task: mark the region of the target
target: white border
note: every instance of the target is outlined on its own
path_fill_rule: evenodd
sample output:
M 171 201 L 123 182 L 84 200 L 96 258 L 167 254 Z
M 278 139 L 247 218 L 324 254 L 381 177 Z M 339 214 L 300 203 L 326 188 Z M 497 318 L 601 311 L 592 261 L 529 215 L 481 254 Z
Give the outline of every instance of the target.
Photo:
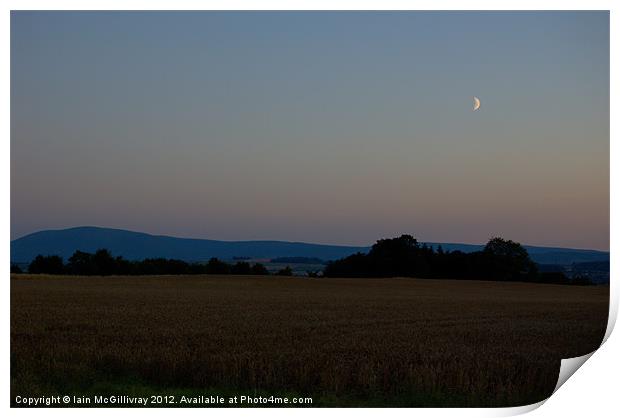
M 5 134 L 0 143 L 0 158 L 2 170 L 1 193 L 5 200 L 2 210 L 1 226 L 4 239 L 0 241 L 0 259 L 6 273 L 9 269 L 10 215 L 10 154 L 9 150 L 10 126 L 10 15 L 9 10 L 41 9 L 73 10 L 100 10 L 111 9 L 124 10 L 155 9 L 164 10 L 187 9 L 191 10 L 208 9 L 218 10 L 271 9 L 309 10 L 316 9 L 415 10 L 611 10 L 611 74 L 618 74 L 618 54 L 612 47 L 618 45 L 618 19 L 613 1 L 549 1 L 533 0 L 495 2 L 491 1 L 436 1 L 432 2 L 385 0 L 380 2 L 374 1 L 346 1 L 307 0 L 294 2 L 281 0 L 261 1 L 256 0 L 206 1 L 119 0 L 81 2 L 75 1 L 8 1 L 3 2 L 4 12 L 1 18 L 1 46 L 5 63 L 1 68 L 3 83 L 2 124 Z M 413 414 L 423 416 L 507 416 L 526 412 L 545 403 L 544 407 L 534 411 L 533 415 L 544 416 L 580 417 L 585 414 L 610 417 L 617 408 L 615 381 L 620 368 L 616 353 L 620 352 L 620 342 L 617 336 L 613 336 L 588 361 L 588 366 L 577 372 L 578 376 L 573 378 L 546 402 L 527 407 L 495 409 L 381 409 L 357 409 L 348 412 L 364 417 L 373 415 L 377 412 L 409 417 Z M 2 366 L 2 405 L 5 410 L 10 406 L 9 337 L 10 321 L 9 317 L 10 293 L 8 275 L 3 282 L 1 295 L 4 309 L 1 325 L 4 342 L 1 347 L 0 357 Z M 615 278 L 619 259 L 617 252 L 618 223 L 614 221 L 619 207 L 617 197 L 612 192 L 610 196 L 611 208 L 611 273 L 612 277 L 610 315 L 606 339 L 613 328 L 618 310 L 618 291 Z M 612 105 L 618 96 L 618 85 L 611 76 L 611 129 L 610 133 L 611 185 L 618 184 L 618 169 L 614 169 L 614 163 L 620 162 L 619 150 L 615 142 L 617 138 L 617 109 Z M 260 417 L 282 417 L 292 415 L 314 417 L 319 411 L 315 408 L 305 409 L 255 409 L 247 412 Z M 30 410 L 20 409 L 10 409 L 7 413 L 17 416 L 28 416 L 40 413 L 53 416 L 80 416 L 84 411 L 63 408 Z M 239 415 L 241 411 L 231 409 L 225 410 L 183 409 L 174 412 L 203 417 L 206 413 L 226 417 Z M 146 414 L 164 417 L 171 412 L 167 409 L 147 409 L 141 410 L 121 409 L 113 412 L 122 415 Z M 95 416 L 107 416 L 111 411 L 102 409 L 90 409 L 87 414 Z M 343 411 L 336 409 L 321 409 L 320 413 L 329 416 L 340 415 Z

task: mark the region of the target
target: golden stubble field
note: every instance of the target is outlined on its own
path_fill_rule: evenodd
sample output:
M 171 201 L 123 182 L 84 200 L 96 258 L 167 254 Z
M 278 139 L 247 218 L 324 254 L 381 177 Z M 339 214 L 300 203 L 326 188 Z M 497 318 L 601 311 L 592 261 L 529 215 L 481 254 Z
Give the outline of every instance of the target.
M 517 405 L 538 401 L 550 395 L 556 383 L 561 358 L 580 356 L 599 347 L 607 325 L 609 288 L 470 281 L 403 279 L 320 279 L 228 276 L 89 277 L 13 275 L 11 281 L 11 395 L 84 394 L 105 390 L 119 394 L 144 390 L 163 394 L 171 390 L 248 391 L 278 395 L 288 393 L 314 397 L 316 405 L 348 406 Z

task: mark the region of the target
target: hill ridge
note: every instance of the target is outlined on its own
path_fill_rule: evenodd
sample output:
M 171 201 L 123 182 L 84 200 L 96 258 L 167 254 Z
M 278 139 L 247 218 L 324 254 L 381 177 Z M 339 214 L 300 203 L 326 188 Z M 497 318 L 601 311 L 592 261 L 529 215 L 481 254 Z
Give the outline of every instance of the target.
M 371 246 L 354 246 L 310 243 L 296 241 L 262 240 L 231 241 L 200 238 L 187 238 L 153 234 L 116 228 L 93 226 L 79 226 L 63 229 L 52 229 L 37 231 L 11 241 L 11 262 L 30 262 L 37 254 L 58 255 L 66 259 L 76 250 L 93 252 L 100 248 L 107 248 L 115 255 L 119 255 L 129 259 L 138 259 L 160 257 L 181 259 L 187 261 L 201 261 L 213 257 L 228 259 L 235 257 L 270 258 L 281 257 L 312 257 L 329 260 L 345 257 L 354 253 L 368 251 Z M 609 252 L 595 250 L 524 245 L 533 260 L 539 263 L 560 264 L 570 264 L 574 262 L 609 261 Z M 480 250 L 484 244 L 440 243 L 429 243 L 428 245 L 436 246 L 440 245 L 446 250 L 467 252 Z

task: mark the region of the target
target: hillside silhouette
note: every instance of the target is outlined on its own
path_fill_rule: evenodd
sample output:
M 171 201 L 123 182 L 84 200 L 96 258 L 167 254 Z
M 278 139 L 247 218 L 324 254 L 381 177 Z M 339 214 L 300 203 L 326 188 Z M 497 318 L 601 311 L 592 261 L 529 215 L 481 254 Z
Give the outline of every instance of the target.
M 148 258 L 160 258 L 177 259 L 189 262 L 203 262 L 213 257 L 226 260 L 239 259 L 269 259 L 285 257 L 312 258 L 329 261 L 339 259 L 358 253 L 366 253 L 371 250 L 371 246 L 342 246 L 280 241 L 225 241 L 171 237 L 117 229 L 94 227 L 77 227 L 68 229 L 39 231 L 11 241 L 11 263 L 28 264 L 38 255 L 57 255 L 66 260 L 77 250 L 92 253 L 103 247 L 116 256 L 121 256 L 129 260 L 142 260 Z M 532 246 L 524 245 L 533 262 L 569 266 L 574 263 L 591 262 L 609 262 L 609 252 L 590 250 Z M 444 251 L 459 251 L 466 253 L 481 251 L 485 245 L 449 243 L 427 243 L 426 244 L 436 249 L 440 244 Z

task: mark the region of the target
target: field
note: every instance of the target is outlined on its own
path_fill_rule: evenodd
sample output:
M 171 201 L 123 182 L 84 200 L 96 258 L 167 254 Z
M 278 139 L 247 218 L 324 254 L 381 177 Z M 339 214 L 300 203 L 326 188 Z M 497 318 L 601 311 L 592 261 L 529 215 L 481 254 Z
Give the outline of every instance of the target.
M 86 277 L 13 275 L 11 281 L 11 396 L 118 394 L 251 394 L 311 396 L 315 406 L 512 406 L 536 402 L 549 396 L 557 381 L 560 359 L 586 354 L 599 346 L 607 324 L 609 288 L 470 281 L 403 279 L 323 279 L 221 276 Z

